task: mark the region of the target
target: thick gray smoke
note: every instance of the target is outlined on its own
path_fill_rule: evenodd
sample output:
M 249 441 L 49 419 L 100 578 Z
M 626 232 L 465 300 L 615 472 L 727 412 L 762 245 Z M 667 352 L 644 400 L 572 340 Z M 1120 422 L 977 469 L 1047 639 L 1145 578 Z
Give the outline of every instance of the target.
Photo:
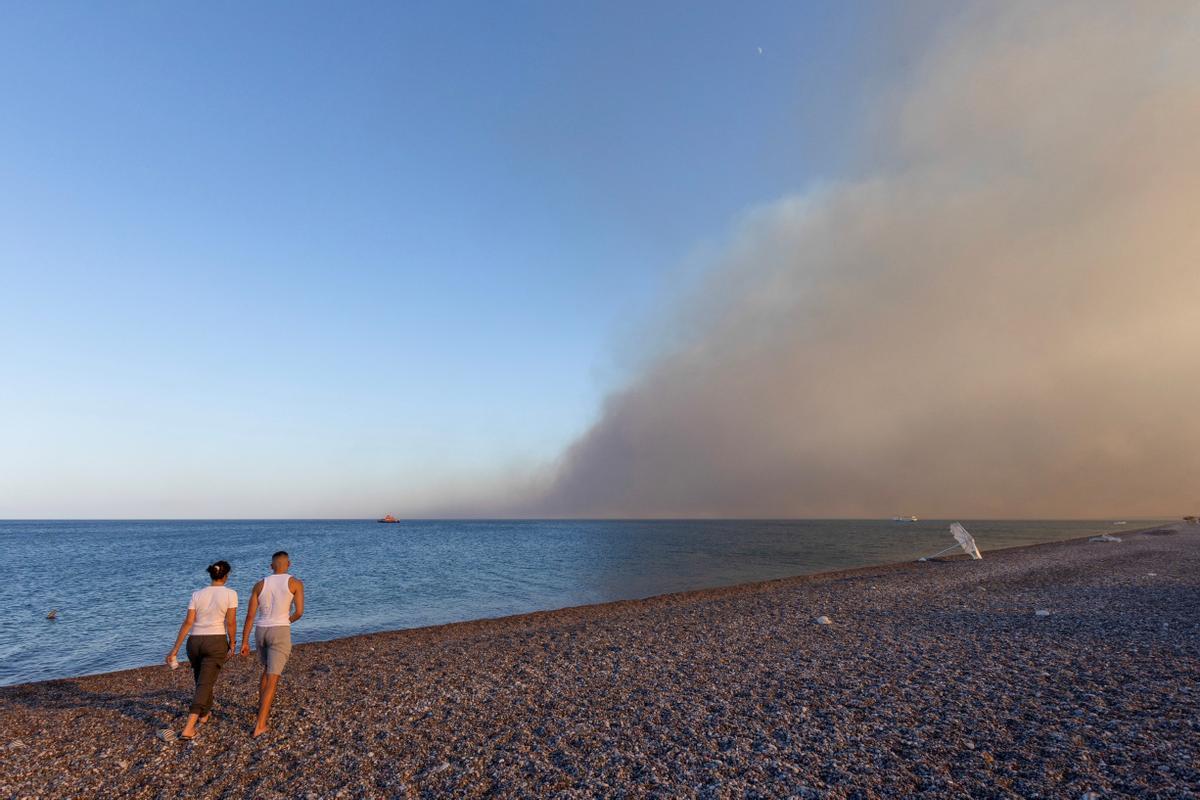
M 998 3 L 961 15 L 942 31 L 915 73 L 889 98 L 869 176 L 786 199 L 749 215 L 700 294 L 681 314 L 679 341 L 605 404 L 600 420 L 567 450 L 544 482 L 479 511 L 523 515 L 616 516 L 841 516 L 845 515 L 1102 516 L 1194 512 L 1200 488 L 1200 7 L 1193 3 L 1089 3 Z

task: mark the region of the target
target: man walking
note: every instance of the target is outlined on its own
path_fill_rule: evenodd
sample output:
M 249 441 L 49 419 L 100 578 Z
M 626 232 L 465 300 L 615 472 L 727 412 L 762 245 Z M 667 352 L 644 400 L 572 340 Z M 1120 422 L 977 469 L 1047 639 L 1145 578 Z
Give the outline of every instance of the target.
M 279 551 L 272 558 L 272 574 L 255 584 L 250 597 L 242 637 L 241 655 L 249 654 L 249 634 L 253 623 L 255 631 L 255 646 L 264 670 L 260 679 L 260 703 L 257 721 L 252 736 L 257 737 L 266 732 L 268 718 L 279 678 L 291 653 L 290 625 L 302 617 L 304 609 L 304 589 L 302 581 L 289 574 L 290 560 L 287 552 Z

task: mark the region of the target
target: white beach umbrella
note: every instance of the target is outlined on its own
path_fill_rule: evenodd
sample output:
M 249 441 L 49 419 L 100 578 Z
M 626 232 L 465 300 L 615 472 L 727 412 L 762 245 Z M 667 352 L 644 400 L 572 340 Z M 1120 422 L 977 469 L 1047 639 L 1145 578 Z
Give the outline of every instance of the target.
M 982 557 L 975 541 L 969 532 L 959 522 L 955 522 L 950 525 L 949 529 L 956 541 L 956 545 L 951 546 L 940 551 L 932 556 L 919 559 L 921 561 L 925 561 L 929 558 L 934 558 L 959 547 L 973 559 L 981 561 Z

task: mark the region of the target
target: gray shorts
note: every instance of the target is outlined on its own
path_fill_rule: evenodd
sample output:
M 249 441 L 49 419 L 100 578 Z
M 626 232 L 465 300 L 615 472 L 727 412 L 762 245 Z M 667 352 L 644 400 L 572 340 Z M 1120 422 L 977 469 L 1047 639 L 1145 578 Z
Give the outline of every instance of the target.
M 292 647 L 290 632 L 290 626 L 282 625 L 276 626 L 255 628 L 255 640 L 258 657 L 268 674 L 281 675 L 291 653 Z

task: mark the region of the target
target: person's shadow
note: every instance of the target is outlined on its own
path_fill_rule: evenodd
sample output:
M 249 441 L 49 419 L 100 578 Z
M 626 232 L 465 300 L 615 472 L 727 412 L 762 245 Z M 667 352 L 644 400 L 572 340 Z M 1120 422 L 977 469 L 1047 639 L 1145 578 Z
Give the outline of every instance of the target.
M 140 690 L 131 685 L 129 690 L 118 692 L 97 691 L 85 688 L 81 684 L 86 678 L 57 680 L 41 683 L 0 688 L 0 708 L 19 705 L 35 711 L 65 710 L 114 711 L 127 718 L 157 729 L 172 726 L 189 707 L 192 697 L 190 674 L 185 686 L 148 686 Z M 225 713 L 253 713 L 254 709 L 247 709 L 229 697 L 218 697 L 214 709 L 218 715 Z

